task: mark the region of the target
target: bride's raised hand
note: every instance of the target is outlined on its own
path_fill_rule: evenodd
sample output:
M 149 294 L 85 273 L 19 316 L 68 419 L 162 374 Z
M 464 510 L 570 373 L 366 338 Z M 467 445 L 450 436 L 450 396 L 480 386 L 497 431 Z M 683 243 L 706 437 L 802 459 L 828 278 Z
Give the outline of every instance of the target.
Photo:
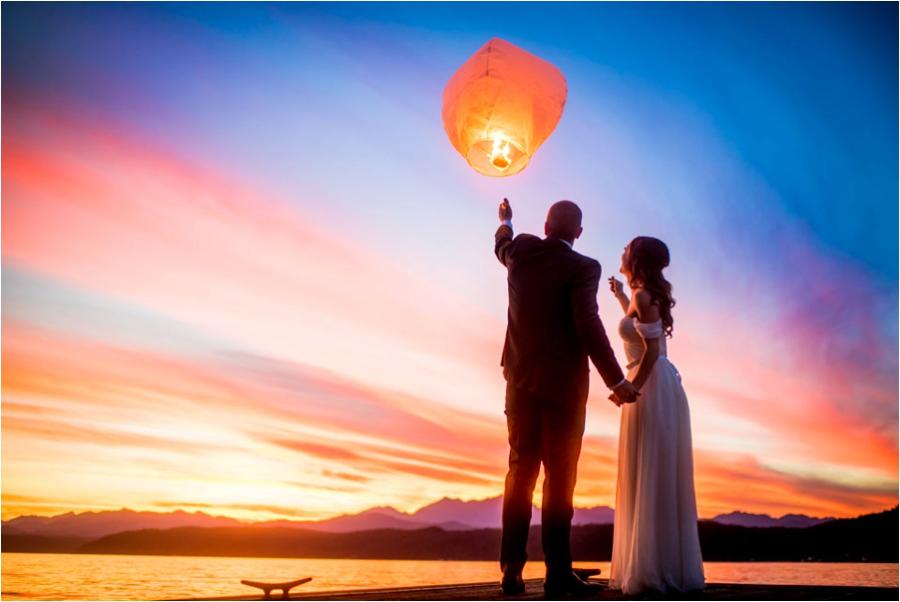
M 624 286 L 621 281 L 614 277 L 610 277 L 608 279 L 611 292 L 617 297 L 618 297 L 624 294 Z
M 610 277 L 608 279 L 611 292 L 612 292 L 617 300 L 618 300 L 623 311 L 627 314 L 630 303 L 630 299 L 624 292 L 624 285 L 621 281 L 614 277 Z

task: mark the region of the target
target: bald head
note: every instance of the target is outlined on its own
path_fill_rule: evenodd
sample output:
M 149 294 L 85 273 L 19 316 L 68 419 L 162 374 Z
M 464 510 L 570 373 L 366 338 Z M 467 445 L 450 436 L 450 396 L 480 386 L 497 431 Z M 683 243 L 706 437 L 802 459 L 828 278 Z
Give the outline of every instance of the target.
M 550 207 L 545 224 L 545 234 L 551 237 L 560 238 L 572 242 L 579 237 L 582 231 L 582 213 L 579 207 L 573 202 L 567 200 L 563 200 L 555 203 Z

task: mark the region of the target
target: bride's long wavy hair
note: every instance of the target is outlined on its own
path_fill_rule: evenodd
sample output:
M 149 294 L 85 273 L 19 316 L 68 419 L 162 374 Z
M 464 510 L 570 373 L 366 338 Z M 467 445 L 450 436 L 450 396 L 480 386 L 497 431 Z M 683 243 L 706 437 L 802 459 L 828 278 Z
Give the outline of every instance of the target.
M 649 292 L 654 302 L 658 305 L 664 331 L 667 337 L 671 337 L 673 329 L 673 319 L 671 310 L 675 303 L 672 293 L 672 286 L 662 274 L 662 270 L 669 265 L 670 257 L 668 248 L 664 242 L 652 237 L 641 236 L 633 239 L 629 244 L 628 251 L 625 259 L 629 273 L 629 286 L 633 289 L 640 287 Z

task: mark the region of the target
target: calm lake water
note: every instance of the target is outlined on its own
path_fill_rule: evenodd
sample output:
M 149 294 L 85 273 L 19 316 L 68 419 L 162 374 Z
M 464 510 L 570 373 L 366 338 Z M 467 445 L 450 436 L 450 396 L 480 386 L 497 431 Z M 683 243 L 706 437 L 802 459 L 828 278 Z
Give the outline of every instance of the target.
M 242 579 L 285 581 L 308 576 L 314 577 L 313 581 L 300 587 L 297 591 L 312 592 L 329 590 L 494 581 L 499 577 L 497 563 L 474 561 L 421 561 L 243 558 L 180 556 L 151 556 L 2 553 L 2 599 L 93 599 L 137 600 L 250 594 L 256 591 L 238 583 Z M 858 585 L 898 587 L 898 564 L 768 563 L 705 563 L 708 582 L 787 584 Z M 526 569 L 526 578 L 543 576 L 543 565 L 530 562 Z M 601 568 L 605 577 L 610 563 L 577 563 L 576 566 Z

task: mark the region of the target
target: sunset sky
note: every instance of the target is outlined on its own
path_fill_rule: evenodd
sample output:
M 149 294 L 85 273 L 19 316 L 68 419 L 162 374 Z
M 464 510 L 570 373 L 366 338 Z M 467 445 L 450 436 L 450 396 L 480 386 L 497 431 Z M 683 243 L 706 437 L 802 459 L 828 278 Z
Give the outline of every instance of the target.
M 670 355 L 681 373 L 691 404 L 698 503 L 703 518 L 730 511 L 850 516 L 898 504 L 898 301 L 897 4 L 876 4 L 330 5 L 308 4 L 5 4 L 2 8 L 2 516 L 110 509 L 195 510 L 247 519 L 316 519 L 387 504 L 408 512 L 442 497 L 481 499 L 501 494 L 507 450 L 499 360 L 506 318 L 506 274 L 492 254 L 497 202 L 510 197 L 517 231 L 541 232 L 547 206 L 563 197 L 580 203 L 586 218 L 576 249 L 601 261 L 605 277 L 616 273 L 622 247 L 635 235 L 654 235 L 669 243 L 676 307 Z M 480 176 L 451 148 L 440 121 L 442 89 L 454 70 L 495 35 L 553 62 L 568 78 L 568 102 L 557 130 L 523 173 L 507 179 Z M 618 415 L 595 371 L 575 503 L 613 505 Z M 601 288 L 600 311 L 621 361 L 618 304 Z

